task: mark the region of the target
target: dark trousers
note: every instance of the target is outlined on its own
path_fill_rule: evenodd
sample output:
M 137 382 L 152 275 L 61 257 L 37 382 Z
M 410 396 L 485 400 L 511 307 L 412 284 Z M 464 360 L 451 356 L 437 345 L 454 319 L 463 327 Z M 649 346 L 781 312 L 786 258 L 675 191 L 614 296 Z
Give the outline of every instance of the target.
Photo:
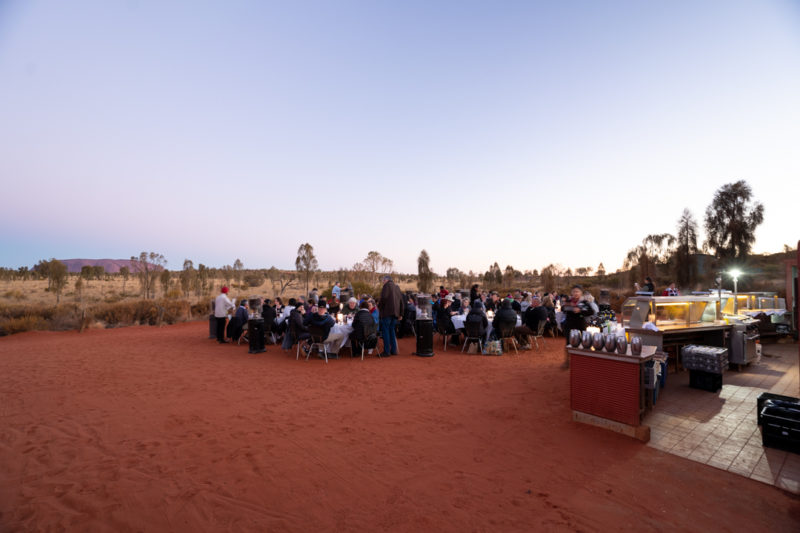
M 381 333 L 384 343 L 384 347 L 383 349 L 385 354 L 397 355 L 398 350 L 395 331 L 396 321 L 396 317 L 385 317 L 380 319 L 380 327 Z
M 225 339 L 226 317 L 216 317 L 216 337 L 218 342 L 222 343 Z

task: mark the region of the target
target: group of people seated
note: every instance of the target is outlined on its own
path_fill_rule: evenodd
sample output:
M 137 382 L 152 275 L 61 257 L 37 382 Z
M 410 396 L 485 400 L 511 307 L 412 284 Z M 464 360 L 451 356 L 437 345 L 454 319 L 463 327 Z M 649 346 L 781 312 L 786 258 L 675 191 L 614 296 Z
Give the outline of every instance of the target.
M 473 285 L 470 291 L 469 299 L 458 294 L 451 294 L 442 286 L 433 304 L 435 327 L 440 334 L 450 336 L 453 343 L 460 343 L 462 336 L 467 337 L 472 341 L 477 337 L 482 339 L 493 340 L 512 336 L 523 349 L 530 349 L 529 337 L 543 334 L 548 327 L 554 336 L 558 330 L 555 307 L 552 294 L 529 293 L 521 291 L 515 291 L 502 299 L 497 291 L 478 291 L 478 285 Z M 461 329 L 455 326 L 452 318 L 457 315 L 465 315 Z M 492 315 L 490 328 L 489 315 Z
M 464 338 L 492 340 L 513 336 L 522 349 L 530 349 L 530 337 L 549 333 L 553 336 L 571 329 L 585 329 L 587 319 L 599 311 L 590 294 L 584 294 L 579 286 L 574 287 L 569 296 L 550 293 L 515 291 L 502 299 L 497 291 L 480 291 L 477 283 L 471 289 L 469 294 L 451 293 L 441 285 L 439 292 L 433 295 L 432 309 L 435 330 L 457 344 Z M 260 313 L 265 322 L 267 343 L 280 342 L 283 350 L 289 350 L 298 342 L 307 353 L 312 347 L 312 328 L 322 342 L 332 342 L 331 331 L 336 323 L 334 316 L 341 315 L 342 321 L 353 327 L 347 339 L 337 338 L 336 346 L 344 346 L 349 340 L 352 356 L 360 356 L 362 345 L 370 352 L 376 347 L 380 319 L 378 307 L 374 298 L 366 294 L 350 297 L 341 303 L 338 291 L 329 300 L 320 296 L 315 288 L 307 297 L 290 298 L 285 305 L 281 297 L 263 300 Z M 397 338 L 413 333 L 416 316 L 416 296 L 409 292 L 402 295 L 403 303 L 402 318 L 394 325 Z M 251 315 L 247 300 L 242 300 L 228 325 L 226 336 L 234 341 L 239 339 Z M 224 290 L 216 301 L 217 316 L 234 307 Z M 456 315 L 466 315 L 458 323 L 464 325 L 456 328 L 453 319 Z M 338 349 L 329 353 L 328 358 L 338 358 Z

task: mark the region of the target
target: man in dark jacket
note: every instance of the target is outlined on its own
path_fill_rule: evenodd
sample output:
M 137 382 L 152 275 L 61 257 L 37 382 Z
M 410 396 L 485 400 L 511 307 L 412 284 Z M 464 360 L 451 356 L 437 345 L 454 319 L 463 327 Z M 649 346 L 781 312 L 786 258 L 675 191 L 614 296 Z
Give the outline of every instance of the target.
M 465 319 L 465 334 L 472 337 L 471 332 L 473 336 L 476 332 L 480 338 L 485 338 L 488 327 L 488 319 L 483 309 L 483 305 L 479 298 L 476 298 L 473 302 L 470 310 Z
M 384 345 L 382 356 L 397 355 L 398 351 L 395 329 L 397 321 L 403 317 L 404 305 L 402 292 L 392 280 L 391 276 L 383 275 L 383 286 L 379 300 L 378 305 L 381 335 L 383 339 Z
M 538 333 L 539 325 L 547 322 L 548 316 L 548 312 L 546 308 L 542 306 L 539 297 L 532 297 L 531 305 L 523 314 L 523 324 L 515 328 L 514 334 L 518 342 L 523 349 L 529 349 L 528 341 L 528 337 Z
M 492 336 L 497 339 L 501 338 L 502 333 L 507 331 L 512 330 L 516 327 L 517 315 L 513 309 L 511 299 L 506 299 L 504 299 L 492 322 L 493 329 Z
M 353 330 L 350 335 L 351 351 L 352 357 L 360 356 L 361 352 L 362 346 L 371 335 L 377 338 L 377 327 L 369 311 L 369 306 L 367 302 L 362 302 L 358 311 L 355 315 L 352 325 Z
M 302 305 L 299 305 L 291 311 L 288 318 L 289 325 L 286 334 L 292 339 L 292 344 L 309 339 L 310 335 L 304 319 L 305 309 Z M 304 347 L 305 350 L 308 347 Z

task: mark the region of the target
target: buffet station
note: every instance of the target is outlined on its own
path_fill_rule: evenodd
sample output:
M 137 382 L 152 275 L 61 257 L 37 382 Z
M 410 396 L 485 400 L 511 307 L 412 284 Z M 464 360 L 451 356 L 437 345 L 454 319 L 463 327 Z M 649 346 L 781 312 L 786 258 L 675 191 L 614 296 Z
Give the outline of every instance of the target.
M 633 336 L 640 337 L 644 345 L 655 346 L 658 351 L 673 354 L 677 370 L 681 368 L 680 353 L 683 346 L 696 345 L 726 347 L 732 330 L 731 320 L 722 319 L 719 307 L 723 303 L 718 296 L 635 296 L 627 299 L 622 306 L 622 324 L 629 339 Z
M 625 336 L 614 333 L 606 333 L 572 330 L 569 334 L 569 342 L 567 349 L 570 359 L 570 397 L 573 420 L 597 426 L 630 436 L 645 442 L 650 440 L 650 428 L 640 423 L 654 403 L 659 385 L 659 376 L 665 367 L 660 364 L 667 359 L 655 346 L 643 345 L 642 338 L 632 336 L 630 344 Z

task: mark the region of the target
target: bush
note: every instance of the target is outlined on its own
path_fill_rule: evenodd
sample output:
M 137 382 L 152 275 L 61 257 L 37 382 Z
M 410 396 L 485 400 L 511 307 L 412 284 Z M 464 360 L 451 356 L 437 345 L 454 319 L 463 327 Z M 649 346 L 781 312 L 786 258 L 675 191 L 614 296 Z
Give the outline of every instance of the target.
M 248 273 L 243 278 L 245 285 L 252 288 L 259 287 L 263 284 L 265 279 L 263 275 L 258 273 Z
M 169 290 L 167 293 L 166 298 L 175 300 L 179 299 L 182 295 L 182 291 L 177 288 L 176 288 Z
M 359 298 L 361 294 L 367 294 L 371 296 L 375 297 L 380 294 L 380 288 L 376 287 L 364 282 L 352 282 L 354 297 Z
M 17 289 L 13 289 L 15 290 L 10 290 L 4 293 L 4 297 L 9 299 L 13 299 L 19 301 L 24 300 L 27 298 L 26 294 L 21 291 Z
M 47 322 L 38 316 L 28 315 L 16 318 L 9 318 L 0 320 L 0 336 L 8 335 L 28 331 L 43 329 L 45 329 Z

